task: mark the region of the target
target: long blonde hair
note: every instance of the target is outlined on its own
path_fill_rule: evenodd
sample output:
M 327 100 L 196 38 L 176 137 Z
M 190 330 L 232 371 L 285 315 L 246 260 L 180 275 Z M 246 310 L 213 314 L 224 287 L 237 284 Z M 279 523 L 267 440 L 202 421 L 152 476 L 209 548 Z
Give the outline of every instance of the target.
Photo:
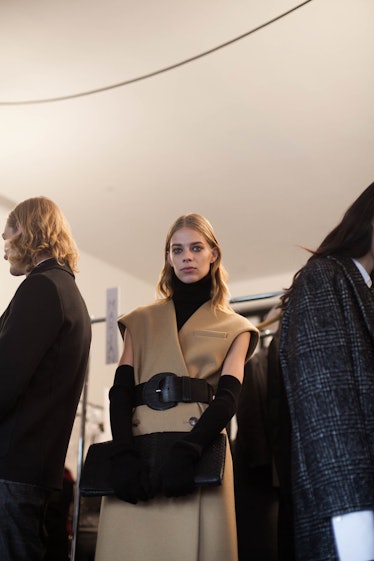
M 58 206 L 48 198 L 41 196 L 28 199 L 18 204 L 10 213 L 7 220 L 7 225 L 14 230 L 20 230 L 19 234 L 10 241 L 13 251 L 12 259 L 16 262 L 25 264 L 28 272 L 34 267 L 41 256 L 48 255 L 55 258 L 60 265 L 67 264 L 73 272 L 77 272 L 78 250 L 71 234 L 70 227 Z
M 173 297 L 173 269 L 168 261 L 168 256 L 170 249 L 171 238 L 177 231 L 185 227 L 193 229 L 203 235 L 209 246 L 217 251 L 217 258 L 211 266 L 212 290 L 211 295 L 213 308 L 225 311 L 232 310 L 228 302 L 229 294 L 227 283 L 228 275 L 222 263 L 222 252 L 214 233 L 213 227 L 205 217 L 196 213 L 191 213 L 180 216 L 174 223 L 169 230 L 166 237 L 164 257 L 164 266 L 161 272 L 157 287 L 157 291 L 158 295 L 169 300 Z

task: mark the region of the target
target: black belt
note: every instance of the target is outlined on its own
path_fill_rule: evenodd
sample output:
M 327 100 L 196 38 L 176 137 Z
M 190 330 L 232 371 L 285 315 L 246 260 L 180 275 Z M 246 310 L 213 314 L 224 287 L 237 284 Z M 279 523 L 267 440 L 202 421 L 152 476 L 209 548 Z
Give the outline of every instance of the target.
M 150 408 L 157 410 L 164 410 L 176 406 L 178 402 L 197 402 L 210 403 L 213 398 L 213 387 L 203 379 L 190 378 L 185 376 L 181 377 L 169 372 L 165 372 L 154 375 L 149 381 L 140 384 L 135 387 L 135 406 L 147 404 Z

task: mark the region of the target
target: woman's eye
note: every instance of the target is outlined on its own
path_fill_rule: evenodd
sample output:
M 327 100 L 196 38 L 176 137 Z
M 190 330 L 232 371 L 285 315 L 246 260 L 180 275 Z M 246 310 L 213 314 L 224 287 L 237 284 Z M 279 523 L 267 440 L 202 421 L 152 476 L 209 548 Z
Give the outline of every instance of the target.
M 173 248 L 173 251 L 172 249 L 173 254 L 177 254 L 181 253 L 181 248 Z
M 194 252 L 200 252 L 202 249 L 202 247 L 200 246 L 194 246 L 193 249 Z

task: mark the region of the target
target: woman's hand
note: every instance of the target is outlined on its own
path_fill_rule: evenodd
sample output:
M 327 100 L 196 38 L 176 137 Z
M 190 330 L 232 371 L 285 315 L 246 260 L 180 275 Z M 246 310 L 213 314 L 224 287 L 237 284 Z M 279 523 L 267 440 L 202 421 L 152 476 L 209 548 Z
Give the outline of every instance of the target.
M 161 491 L 167 497 L 175 497 L 188 495 L 195 491 L 196 487 L 194 481 L 195 467 L 200 457 L 200 452 L 199 447 L 191 443 L 183 441 L 179 441 L 172 446 L 168 457 L 161 471 Z
M 138 455 L 135 451 L 124 451 L 112 457 L 112 483 L 115 495 L 120 499 L 129 503 L 136 504 L 139 500 L 146 501 L 151 498 L 151 493 L 148 475 Z

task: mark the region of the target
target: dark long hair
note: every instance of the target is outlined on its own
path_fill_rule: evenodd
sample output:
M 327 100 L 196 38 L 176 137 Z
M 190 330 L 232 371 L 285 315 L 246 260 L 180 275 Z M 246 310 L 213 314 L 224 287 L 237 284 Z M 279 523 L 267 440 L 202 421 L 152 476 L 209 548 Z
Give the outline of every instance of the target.
M 333 254 L 345 255 L 354 258 L 360 258 L 367 254 L 370 250 L 372 243 L 374 212 L 374 183 L 372 183 L 354 202 L 345 213 L 341 221 L 324 239 L 317 250 L 312 254 L 315 256 L 325 256 Z
M 336 254 L 342 255 L 358 259 L 367 254 L 371 249 L 373 238 L 374 206 L 374 183 L 371 183 L 346 211 L 341 221 L 324 239 L 318 248 L 314 251 L 309 250 L 312 254 L 308 261 L 318 257 L 325 257 L 329 255 Z M 291 287 L 287 289 L 281 299 L 283 308 L 287 302 L 295 280 L 301 271 L 301 268 L 294 276 Z

